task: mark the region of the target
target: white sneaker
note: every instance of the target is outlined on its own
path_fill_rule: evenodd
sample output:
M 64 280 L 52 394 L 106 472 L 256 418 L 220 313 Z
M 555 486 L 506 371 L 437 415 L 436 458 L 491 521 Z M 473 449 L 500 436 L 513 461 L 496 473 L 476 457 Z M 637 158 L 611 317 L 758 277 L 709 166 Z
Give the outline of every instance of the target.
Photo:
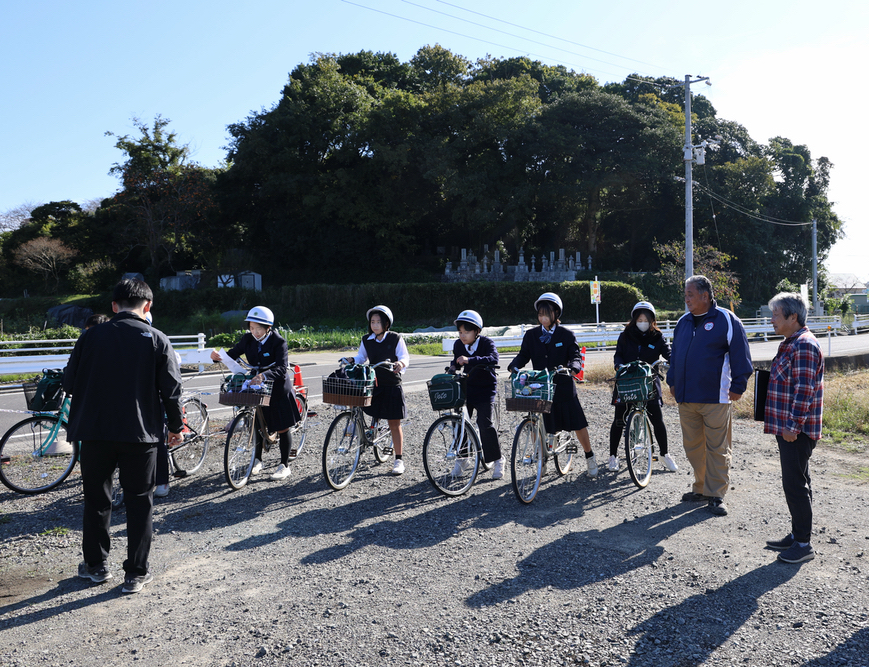
M 164 497 L 168 496 L 169 492 L 169 484 L 160 484 L 155 487 L 154 496 L 157 497 Z
M 494 462 L 492 473 L 492 479 L 502 479 L 504 475 L 503 466 L 503 459 L 499 459 Z
M 405 465 L 402 459 L 396 459 L 392 471 L 392 475 L 402 475 L 405 471 Z
M 664 455 L 664 464 L 667 469 L 672 472 L 676 472 L 679 468 L 669 453 Z
M 291 473 L 291 469 L 283 464 L 280 464 L 275 473 L 271 475 L 271 480 L 283 480 L 289 477 Z
M 586 458 L 586 462 L 587 466 L 588 476 L 593 478 L 598 475 L 598 465 L 594 454 L 590 457 Z
M 618 471 L 619 467 L 618 458 L 612 455 L 609 458 L 608 464 L 607 466 L 609 471 Z
M 261 473 L 263 467 L 262 463 L 259 459 L 255 459 L 254 464 L 251 471 L 251 475 L 257 475 Z

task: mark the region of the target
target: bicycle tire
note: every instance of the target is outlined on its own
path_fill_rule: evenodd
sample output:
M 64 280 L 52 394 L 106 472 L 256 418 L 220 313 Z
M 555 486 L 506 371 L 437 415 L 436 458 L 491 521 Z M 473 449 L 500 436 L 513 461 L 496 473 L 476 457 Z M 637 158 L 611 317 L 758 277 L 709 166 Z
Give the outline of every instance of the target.
M 390 429 L 387 420 L 382 419 L 378 421 L 377 429 L 375 433 L 375 441 L 373 445 L 374 454 L 377 464 L 382 464 L 388 462 L 393 450 L 393 443 Z M 388 439 L 381 439 L 385 436 L 388 436 Z
M 566 475 L 571 469 L 574 457 L 574 451 L 567 451 L 568 448 L 572 450 L 579 451 L 578 441 L 574 432 L 559 432 L 554 454 L 555 467 L 560 476 Z
M 296 443 L 296 456 L 300 455 L 305 443 L 307 435 L 308 407 L 306 398 L 297 393 L 296 396 L 296 403 L 300 413 L 301 420 L 291 427 L 290 432 L 293 439 Z
M 627 468 L 632 479 L 638 488 L 644 488 L 649 484 L 652 470 L 652 436 L 651 425 L 647 415 L 643 411 L 634 410 L 627 417 L 625 429 L 625 443 Z
M 361 440 L 360 425 L 351 412 L 345 411 L 336 416 L 329 428 L 324 442 L 322 454 L 322 468 L 324 477 L 331 488 L 335 490 L 341 490 L 347 486 L 353 478 L 358 468 L 361 451 Z
M 190 397 L 181 401 L 182 410 L 191 433 L 184 434 L 184 442 L 170 451 L 170 455 L 178 476 L 195 473 L 203 464 L 208 451 L 210 423 L 207 408 L 198 398 Z
M 246 485 L 250 477 L 254 463 L 256 451 L 255 442 L 255 416 L 252 411 L 244 410 L 236 415 L 229 427 L 224 454 L 224 468 L 226 480 L 230 487 L 237 490 Z
M 456 442 L 461 430 L 462 417 L 454 414 L 448 414 L 437 419 L 429 428 L 425 437 L 422 454 L 425 472 L 433 486 L 446 496 L 458 496 L 467 492 L 474 485 L 482 460 L 482 449 L 476 432 L 469 422 L 465 424 L 463 443 Z
M 78 459 L 79 443 L 67 441 L 67 422 L 54 414 L 53 416 L 32 416 L 12 426 L 4 435 L 0 443 L 0 481 L 11 490 L 26 495 L 33 495 L 47 492 L 59 486 L 71 473 Z M 60 428 L 55 438 L 50 435 L 60 419 Z
M 540 487 L 543 471 L 542 443 L 538 434 L 538 430 L 530 418 L 525 418 L 520 424 L 516 431 L 512 448 L 511 467 L 512 486 L 516 496 L 523 504 L 529 504 L 534 500 Z

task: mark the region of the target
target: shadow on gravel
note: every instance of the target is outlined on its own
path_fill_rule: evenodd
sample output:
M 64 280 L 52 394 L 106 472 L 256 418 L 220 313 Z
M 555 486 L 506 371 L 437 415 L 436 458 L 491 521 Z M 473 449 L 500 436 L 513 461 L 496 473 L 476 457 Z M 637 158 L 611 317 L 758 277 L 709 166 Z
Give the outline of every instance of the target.
M 110 583 L 97 585 L 74 576 L 58 582 L 56 586 L 50 590 L 35 596 L 23 599 L 7 605 L 0 606 L 0 619 L 7 614 L 32 605 L 45 602 L 70 593 L 93 587 L 96 591 L 93 596 L 65 602 L 54 607 L 40 606 L 38 610 L 28 613 L 18 615 L 11 619 L 0 620 L 0 625 L 0 629 L 10 626 L 20 626 L 35 622 L 43 621 L 49 617 L 58 617 L 66 613 L 74 612 L 92 605 L 98 605 L 121 596 L 120 588 L 123 583 L 123 578 L 114 580 Z
M 864 664 L 869 654 L 869 628 L 862 628 L 848 639 L 825 656 L 817 658 L 803 664 L 803 667 L 819 667 L 839 664 L 840 665 L 853 665 Z
M 711 518 L 705 507 L 680 504 L 601 530 L 574 531 L 536 550 L 518 563 L 519 574 L 471 595 L 465 603 L 471 607 L 482 607 L 513 599 L 530 590 L 551 587 L 562 590 L 576 589 L 603 579 L 616 577 L 657 561 L 665 551 L 659 543 L 683 529 Z
M 801 567 L 774 561 L 738 577 L 715 589 L 709 588 L 684 600 L 676 605 L 662 609 L 653 616 L 626 633 L 633 636 L 644 635 L 638 638 L 636 649 L 627 665 L 656 665 L 661 667 L 704 664 L 710 655 L 747 622 L 758 609 L 758 599 L 785 583 L 797 574 Z M 655 650 L 654 639 L 664 639 L 668 648 L 676 655 L 665 655 Z

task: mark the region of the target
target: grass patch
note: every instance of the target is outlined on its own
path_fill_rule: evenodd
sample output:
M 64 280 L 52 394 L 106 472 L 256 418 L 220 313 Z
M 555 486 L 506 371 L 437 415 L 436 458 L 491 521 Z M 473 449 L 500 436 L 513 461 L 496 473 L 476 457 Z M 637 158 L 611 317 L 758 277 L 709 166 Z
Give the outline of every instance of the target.
M 408 350 L 410 354 L 434 356 L 445 356 L 450 354 L 444 352 L 440 343 L 427 343 L 426 344 L 412 345 L 408 345 Z
M 69 532 L 69 528 L 59 526 L 53 528 L 47 529 L 38 535 L 40 536 L 51 537 L 61 537 L 67 535 Z

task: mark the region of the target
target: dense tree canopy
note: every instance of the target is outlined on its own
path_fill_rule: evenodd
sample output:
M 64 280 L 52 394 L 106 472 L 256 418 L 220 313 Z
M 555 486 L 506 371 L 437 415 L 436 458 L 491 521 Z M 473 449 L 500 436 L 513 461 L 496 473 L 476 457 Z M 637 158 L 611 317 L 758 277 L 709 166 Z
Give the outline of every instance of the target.
M 444 261 L 465 247 L 479 253 L 484 245 L 515 255 L 521 246 L 530 254 L 562 248 L 592 255 L 599 270 L 658 271 L 662 258 L 653 248 L 684 245 L 683 161 L 684 92 L 673 79 L 634 76 L 602 87 L 592 76 L 522 58 L 485 58 L 474 63 L 435 44 L 423 48 L 406 63 L 389 53 L 319 54 L 294 68 L 275 105 L 230 125 L 226 168 L 210 169 L 187 162 L 188 152 L 160 115 L 149 125 L 135 119 L 138 136 L 113 136 L 124 158 L 110 169 L 120 180 L 120 189 L 92 212 L 72 202 L 52 202 L 32 209 L 22 224 L 0 236 L 0 276 L 15 274 L 14 250 L 35 238 L 55 238 L 73 251 L 79 277 L 108 269 L 146 271 L 152 280 L 178 269 L 200 268 L 217 273 L 253 268 L 273 283 L 437 279 Z M 780 280 L 806 281 L 811 266 L 809 228 L 773 223 L 818 221 L 821 258 L 840 235 L 841 226 L 827 198 L 832 163 L 783 137 L 756 142 L 738 122 L 719 118 L 710 102 L 698 94 L 692 101 L 694 141 L 712 140 L 705 166 L 695 169 L 695 243 L 725 259 L 745 301 L 765 301 Z

